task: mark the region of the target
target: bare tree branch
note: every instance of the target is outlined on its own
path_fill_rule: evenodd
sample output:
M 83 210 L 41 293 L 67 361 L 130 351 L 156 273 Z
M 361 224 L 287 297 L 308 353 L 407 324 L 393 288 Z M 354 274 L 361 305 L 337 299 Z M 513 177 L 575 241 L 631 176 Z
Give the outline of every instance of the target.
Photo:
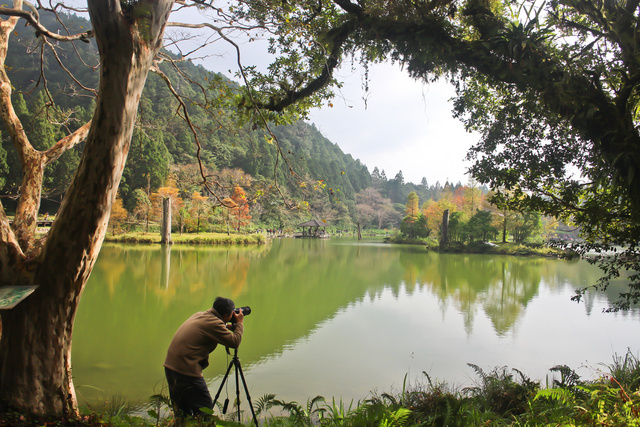
M 182 117 L 186 122 L 195 138 L 197 147 L 196 158 L 197 158 L 201 176 L 203 180 L 202 184 L 216 199 L 220 204 L 228 208 L 234 207 L 223 201 L 211 187 L 204 169 L 204 167 L 200 156 L 202 149 L 198 133 L 195 128 L 190 118 L 186 105 L 173 86 L 170 80 L 156 65 L 151 67 L 150 71 L 157 75 L 164 80 L 168 88 L 180 105 L 180 109 L 182 112 Z M 217 182 L 213 182 L 219 186 L 221 185 Z
M 50 148 L 44 152 L 45 161 L 45 165 L 47 165 L 59 158 L 63 153 L 86 139 L 91 125 L 91 121 L 89 121 L 71 134 L 63 138 Z
M 46 45 L 49 46 L 57 62 L 60 66 L 71 79 L 82 89 L 86 91 L 90 92 L 95 96 L 97 96 L 97 90 L 93 88 L 86 87 L 69 71 L 63 63 L 58 55 L 56 48 L 47 40 L 45 40 Z
M 66 36 L 57 34 L 50 31 L 39 22 L 36 16 L 31 12 L 18 9 L 0 7 L 0 15 L 22 18 L 28 21 L 30 25 L 34 27 L 37 36 L 43 35 L 51 39 L 62 41 L 70 41 L 79 40 L 88 43 L 89 39 L 93 38 L 94 34 L 93 29 L 79 34 Z

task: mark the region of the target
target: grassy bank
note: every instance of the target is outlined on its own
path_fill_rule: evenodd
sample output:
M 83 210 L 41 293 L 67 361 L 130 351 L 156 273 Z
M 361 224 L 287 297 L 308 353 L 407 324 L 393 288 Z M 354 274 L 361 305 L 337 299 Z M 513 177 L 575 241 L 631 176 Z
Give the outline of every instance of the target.
M 564 254 L 563 251 L 541 244 L 507 243 L 479 242 L 461 243 L 455 242 L 443 247 L 433 247 L 433 249 L 438 250 L 442 253 L 465 253 L 488 254 L 523 256 L 535 256 L 556 257 Z
M 422 381 L 412 385 L 405 379 L 402 390 L 395 392 L 376 394 L 356 403 L 331 400 L 318 396 L 304 403 L 280 401 L 273 395 L 266 395 L 252 401 L 261 425 L 272 426 L 493 426 L 640 426 L 640 363 L 637 357 L 629 352 L 623 356 L 614 356 L 612 364 L 600 366 L 598 380 L 583 381 L 569 366 L 554 366 L 545 386 L 528 378 L 519 370 L 502 367 L 487 372 L 475 365 L 470 365 L 475 371 L 477 378 L 471 386 L 460 388 L 432 379 L 425 373 Z M 209 421 L 193 419 L 179 421 L 173 418 L 166 396 L 154 395 L 144 410 L 128 407 L 126 402 L 117 399 L 76 419 L 58 420 L 30 419 L 19 414 L 4 414 L 0 426 L 66 425 L 91 426 L 214 426 L 253 426 L 246 401 L 242 395 L 241 407 L 244 424 L 237 423 L 237 414 L 231 407 L 226 415 Z M 130 415 L 143 412 L 149 416 Z M 215 413 L 220 414 L 220 406 Z
M 550 247 L 544 244 L 507 243 L 489 242 L 469 242 L 465 243 L 459 242 L 453 242 L 445 246 L 440 246 L 437 241 L 430 239 L 425 239 L 409 238 L 399 235 L 384 239 L 389 243 L 404 244 L 425 245 L 428 249 L 444 253 L 463 253 L 486 254 L 508 255 L 521 256 L 533 256 L 556 257 L 564 254 L 564 252 L 555 248 Z
M 171 234 L 173 244 L 192 244 L 215 245 L 238 245 L 261 244 L 266 244 L 268 240 L 264 234 L 258 233 L 243 235 L 239 234 L 211 233 L 187 234 Z M 127 243 L 160 244 L 160 237 L 159 233 L 133 232 L 113 235 L 109 233 L 105 238 L 106 242 Z

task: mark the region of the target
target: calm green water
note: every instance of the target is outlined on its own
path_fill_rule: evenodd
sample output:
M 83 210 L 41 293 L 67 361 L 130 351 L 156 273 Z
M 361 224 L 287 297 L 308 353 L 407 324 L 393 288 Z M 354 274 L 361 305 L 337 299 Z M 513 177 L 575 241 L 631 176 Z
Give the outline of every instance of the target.
M 413 247 L 340 239 L 281 239 L 261 248 L 226 248 L 105 245 L 82 298 L 75 325 L 72 360 L 74 379 L 80 401 L 89 403 L 118 396 L 141 402 L 162 390 L 164 377 L 162 365 L 167 347 L 177 327 L 194 312 L 208 309 L 216 295 L 231 297 L 238 306 L 250 305 L 253 313 L 245 319 L 245 333 L 239 354 L 253 401 L 270 392 L 281 399 L 302 402 L 317 395 L 354 400 L 364 399 L 373 391 L 400 391 L 405 374 L 412 383 L 423 378 L 422 372 L 456 385 L 469 384 L 476 378 L 467 363 L 477 364 L 487 371 L 496 366 L 511 366 L 544 383 L 549 367 L 567 363 L 585 377 L 595 376 L 602 363 L 611 363 L 613 353 L 624 354 L 628 347 L 637 354 L 639 347 L 640 317 L 637 311 L 623 314 L 602 314 L 609 297 L 604 294 L 590 294 L 583 305 L 569 301 L 575 287 L 596 282 L 599 270 L 585 263 L 545 259 L 472 255 L 441 255 Z M 221 347 L 214 352 L 205 374 L 214 395 L 230 360 Z M 235 394 L 234 382 L 229 382 L 228 394 Z

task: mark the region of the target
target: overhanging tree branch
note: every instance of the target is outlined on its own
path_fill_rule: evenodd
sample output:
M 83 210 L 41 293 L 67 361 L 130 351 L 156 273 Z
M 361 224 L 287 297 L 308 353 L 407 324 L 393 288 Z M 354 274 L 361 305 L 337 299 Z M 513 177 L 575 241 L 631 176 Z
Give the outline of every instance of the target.
M 268 103 L 263 103 L 259 102 L 255 103 L 257 107 L 276 112 L 280 112 L 299 101 L 307 98 L 313 95 L 325 87 L 332 81 L 333 73 L 340 63 L 343 53 L 343 47 L 352 33 L 356 29 L 352 21 L 348 21 L 339 27 L 332 30 L 327 37 L 330 41 L 330 46 L 321 71 L 319 75 L 311 80 L 300 90 L 288 90 L 281 96 L 271 98 Z

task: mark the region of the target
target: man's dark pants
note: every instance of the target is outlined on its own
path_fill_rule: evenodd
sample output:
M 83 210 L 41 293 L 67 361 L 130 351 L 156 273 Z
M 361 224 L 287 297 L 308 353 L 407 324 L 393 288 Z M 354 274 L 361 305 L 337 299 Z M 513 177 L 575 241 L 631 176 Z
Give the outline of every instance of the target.
M 199 409 L 206 408 L 212 409 L 213 405 L 212 399 L 204 378 L 200 377 L 192 377 L 183 375 L 165 367 L 165 373 L 169 388 L 170 398 L 177 416 L 200 416 L 206 414 Z

